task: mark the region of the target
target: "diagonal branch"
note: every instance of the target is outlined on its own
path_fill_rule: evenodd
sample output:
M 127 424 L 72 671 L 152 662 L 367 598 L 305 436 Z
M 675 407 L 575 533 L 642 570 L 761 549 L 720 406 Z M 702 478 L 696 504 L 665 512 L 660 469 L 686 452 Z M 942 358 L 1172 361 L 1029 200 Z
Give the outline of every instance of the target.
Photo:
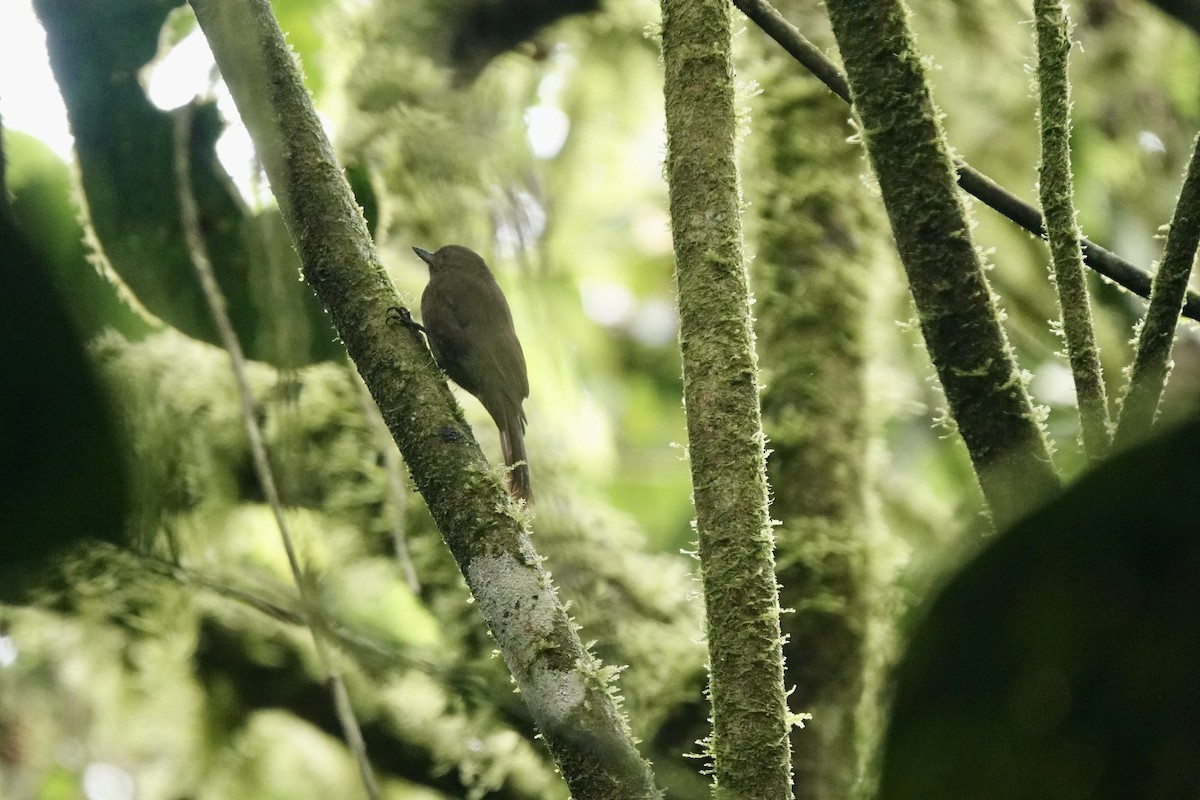
M 511 505 L 495 471 L 490 468 L 431 356 L 419 338 L 387 322 L 387 309 L 401 302 L 379 260 L 364 220 L 303 83 L 294 55 L 287 46 L 267 0 L 190 0 L 196 16 L 259 152 L 300 259 L 304 278 L 318 296 L 373 397 L 471 591 L 572 795 L 579 800 L 609 800 L 659 797 L 648 764 L 639 756 L 617 702 L 611 675 L 582 644 L 530 539 L 526 517 Z
M 835 94 L 847 103 L 851 102 L 849 85 L 841 71 L 819 48 L 808 40 L 766 0 L 734 0 L 735 5 Z M 1045 239 L 1045 230 L 1042 216 L 1039 211 L 957 156 L 954 161 L 959 187 L 1030 233 Z M 1085 264 L 1096 272 L 1141 297 L 1149 298 L 1151 290 L 1151 278 L 1149 274 L 1112 252 L 1081 236 L 1079 242 L 1083 252 Z M 1182 315 L 1200 321 L 1200 295 L 1189 291 L 1182 308 Z
M 190 151 L 193 107 L 189 104 L 175 111 L 174 164 L 183 229 L 188 250 L 221 341 L 229 356 L 248 437 L 255 473 L 274 518 L 300 600 L 301 614 L 313 640 L 314 648 L 333 696 L 337 714 L 347 745 L 353 754 L 368 798 L 379 800 L 381 793 L 367 754 L 360 724 L 353 710 L 341 672 L 333 658 L 318 618 L 317 603 L 300 562 L 288 525 L 256 413 L 256 403 L 247 374 L 247 362 L 232 323 L 203 238 L 199 210 L 192 187 Z
M 901 0 L 827 0 L 826 6 L 846 68 L 870 161 L 875 172 L 927 345 L 952 414 L 968 450 L 986 500 L 998 524 L 1008 523 L 1058 490 L 1059 482 L 1048 448 L 1003 329 L 970 229 L 961 193 L 956 188 L 947 145 Z
M 1178 310 L 1188 284 L 1200 239 L 1200 136 L 1197 136 L 1173 217 L 1168 231 L 1162 260 L 1155 278 L 1149 306 L 1140 326 L 1135 358 L 1131 371 L 1118 425 L 1117 440 L 1124 446 L 1144 435 L 1151 427 L 1170 370 L 1170 357 L 1179 315 Z

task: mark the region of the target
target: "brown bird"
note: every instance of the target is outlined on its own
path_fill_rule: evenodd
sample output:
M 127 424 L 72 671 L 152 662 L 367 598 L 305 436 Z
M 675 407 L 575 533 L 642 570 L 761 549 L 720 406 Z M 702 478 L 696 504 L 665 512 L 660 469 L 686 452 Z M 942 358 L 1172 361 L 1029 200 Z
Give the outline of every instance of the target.
M 478 399 L 494 420 L 498 428 L 504 462 L 509 468 L 508 479 L 510 495 L 532 504 L 533 497 L 524 441 L 526 419 L 521 403 L 530 394 L 526 364 L 507 301 L 484 260 L 469 248 L 448 244 L 433 254 L 416 246 L 412 249 L 429 266 L 430 279 L 423 293 L 421 304 L 423 326 L 436 361 L 451 379 Z

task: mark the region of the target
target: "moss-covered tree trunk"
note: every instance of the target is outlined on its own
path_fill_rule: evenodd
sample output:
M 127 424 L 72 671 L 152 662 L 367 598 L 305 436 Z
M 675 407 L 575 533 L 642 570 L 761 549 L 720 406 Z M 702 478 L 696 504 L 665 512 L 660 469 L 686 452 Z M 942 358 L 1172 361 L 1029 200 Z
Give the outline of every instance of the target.
M 1035 0 L 1034 7 L 1038 60 L 1037 67 L 1042 154 L 1039 170 L 1039 189 L 1045 222 L 1046 236 L 1052 256 L 1052 272 L 1058 296 L 1061 324 L 1073 375 L 1081 422 L 1081 437 L 1087 458 L 1096 462 L 1106 454 L 1110 442 L 1108 404 L 1085 279 L 1079 228 L 1074 207 L 1070 149 L 1070 88 L 1067 69 L 1071 42 L 1069 24 L 1064 5 L 1058 0 Z
M 865 389 L 866 351 L 872 277 L 887 230 L 881 213 L 874 212 L 857 176 L 867 168 L 859 152 L 845 143 L 846 107 L 777 47 L 756 38 L 746 46 L 756 52 L 746 61 L 762 65 L 753 76 L 763 89 L 753 108 L 754 132 L 748 143 L 753 167 L 747 170 L 748 221 L 757 253 L 751 269 L 756 298 L 756 328 L 764 375 L 763 414 L 770 445 L 768 472 L 773 493 L 772 516 L 782 522 L 776 533 L 781 605 L 794 611 L 783 616 L 786 685 L 794 688 L 791 705 L 813 718 L 792 731 L 795 795 L 806 800 L 849 800 L 858 785 L 866 735 L 859 722 L 867 660 L 872 588 L 869 560 L 867 498 L 869 441 Z M 792 20 L 817 13 L 793 1 L 780 8 Z
M 953 417 L 967 447 L 987 503 L 998 524 L 1005 525 L 1058 490 L 1059 482 L 1046 442 L 1001 324 L 969 225 L 945 139 L 925 77 L 923 60 L 908 25 L 906 6 L 899 0 L 829 0 L 827 7 L 845 66 L 855 107 L 916 306 L 921 328 Z
M 787 710 L 784 691 L 777 588 L 774 571 L 756 362 L 750 318 L 748 277 L 743 258 L 738 179 L 734 156 L 735 132 L 734 93 L 730 45 L 732 8 L 727 0 L 699 4 L 688 0 L 663 0 L 663 50 L 668 148 L 667 168 L 679 303 L 685 401 L 702 581 L 706 605 L 713 725 L 711 743 L 717 798 L 768 800 L 791 797 Z
M 1154 279 L 1149 306 L 1140 326 L 1135 357 L 1122 405 L 1116 440 L 1124 448 L 1147 434 L 1155 417 L 1171 366 L 1170 357 L 1175 337 L 1175 330 L 1200 241 L 1200 136 L 1197 136 L 1169 228 L 1163 256 Z

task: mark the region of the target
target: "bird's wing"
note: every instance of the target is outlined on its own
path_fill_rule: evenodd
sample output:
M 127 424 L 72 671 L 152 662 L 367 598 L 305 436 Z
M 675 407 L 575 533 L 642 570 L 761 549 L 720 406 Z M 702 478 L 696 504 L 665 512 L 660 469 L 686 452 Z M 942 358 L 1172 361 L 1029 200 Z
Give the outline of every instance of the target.
M 525 420 L 522 403 L 529 393 L 526 363 L 520 343 L 510 325 L 506 330 L 477 337 L 472 357 L 487 364 L 488 368 L 480 373 L 489 376 L 505 376 L 508 380 L 498 381 L 491 396 L 502 396 L 508 407 L 519 415 L 523 429 Z M 495 417 L 495 410 L 489 409 Z
M 483 331 L 477 309 L 482 306 L 494 305 L 495 299 L 482 287 L 466 291 L 461 283 L 454 293 L 442 292 L 436 283 L 432 283 L 422 300 L 422 318 L 427 328 L 438 331 L 437 341 L 431 340 L 434 355 L 453 380 L 475 396 L 502 397 L 509 407 L 517 409 L 523 419 L 522 402 L 529 392 L 526 364 L 522 349 L 513 329 L 511 315 L 504 305 L 508 324 L 500 330 Z M 480 380 L 487 381 L 487 376 L 515 376 L 517 381 L 494 381 L 495 387 L 481 385 Z M 458 370 L 443 356 L 443 352 L 456 354 L 462 363 Z M 495 416 L 499 409 L 487 409 Z

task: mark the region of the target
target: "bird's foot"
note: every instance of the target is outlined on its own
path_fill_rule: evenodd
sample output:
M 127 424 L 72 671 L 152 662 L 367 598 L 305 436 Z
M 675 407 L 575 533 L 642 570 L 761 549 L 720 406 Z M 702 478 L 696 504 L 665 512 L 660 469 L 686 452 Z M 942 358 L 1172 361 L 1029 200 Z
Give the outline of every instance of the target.
M 387 309 L 387 320 L 390 322 L 397 322 L 412 331 L 417 332 L 417 331 L 428 334 L 424 326 L 414 320 L 410 310 L 404 307 L 396 306 L 392 306 Z

